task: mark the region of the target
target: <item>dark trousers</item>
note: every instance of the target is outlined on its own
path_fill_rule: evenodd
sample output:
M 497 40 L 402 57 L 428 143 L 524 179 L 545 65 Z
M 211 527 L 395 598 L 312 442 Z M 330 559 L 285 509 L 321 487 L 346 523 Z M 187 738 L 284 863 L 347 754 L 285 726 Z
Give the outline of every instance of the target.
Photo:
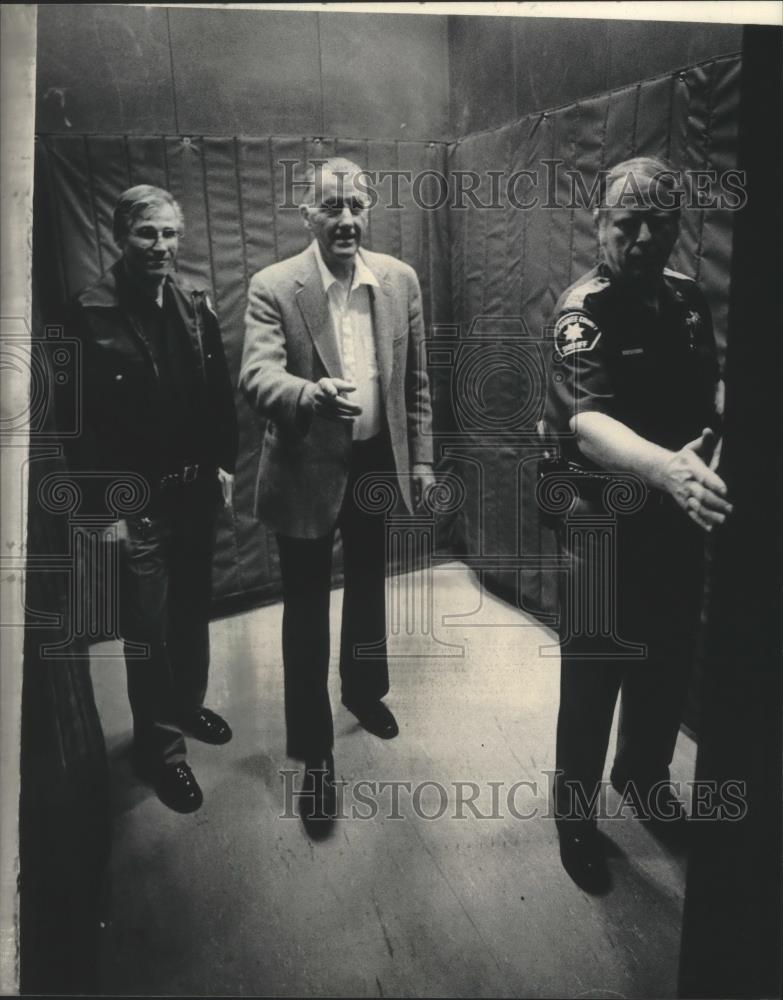
M 148 765 L 181 762 L 187 753 L 179 720 L 201 708 L 206 693 L 209 661 L 209 621 L 213 553 L 217 505 L 217 483 L 209 478 L 176 489 L 149 517 L 128 519 L 128 541 L 123 547 L 120 606 L 122 636 L 124 640 L 129 698 L 133 717 L 135 750 Z M 147 649 L 138 657 L 139 643 Z
M 332 751 L 334 736 L 328 684 L 330 642 L 329 613 L 332 560 L 335 530 L 320 539 L 302 539 L 278 535 L 284 606 L 282 631 L 287 755 L 301 760 L 322 758 Z M 363 510 L 354 497 L 354 485 L 363 474 L 389 472 L 395 467 L 387 435 L 383 435 L 366 442 L 354 442 L 346 492 L 335 528 L 340 530 L 343 546 L 344 592 L 340 647 L 340 671 L 343 701 L 350 705 L 380 699 L 389 691 L 389 681 L 386 648 L 385 589 L 386 554 L 386 529 L 384 515 Z M 362 655 L 361 646 L 373 647 Z
M 644 511 L 628 524 L 618 522 L 615 579 L 617 633 L 620 639 L 646 646 L 646 654 L 639 659 L 605 658 L 606 640 L 586 629 L 575 636 L 565 588 L 561 591 L 561 676 L 556 755 L 555 807 L 559 820 L 594 821 L 618 692 L 621 698 L 617 744 L 611 778 L 621 788 L 632 781 L 643 796 L 658 781 L 667 781 L 693 662 L 703 581 L 702 569 L 703 541 L 697 529 L 678 511 L 652 508 Z M 604 571 L 580 573 L 607 593 L 612 592 Z M 574 558 L 588 558 L 582 549 Z M 562 551 L 569 552 L 561 537 Z

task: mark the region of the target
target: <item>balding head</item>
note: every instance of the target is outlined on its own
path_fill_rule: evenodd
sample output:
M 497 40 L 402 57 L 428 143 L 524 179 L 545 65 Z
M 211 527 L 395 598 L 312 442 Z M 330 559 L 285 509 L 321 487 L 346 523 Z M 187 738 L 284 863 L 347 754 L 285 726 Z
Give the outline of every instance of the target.
M 346 158 L 336 157 L 309 164 L 307 175 L 309 185 L 300 209 L 304 224 L 317 240 L 324 262 L 335 275 L 343 277 L 352 270 L 354 259 L 360 245 L 367 219 L 369 199 L 362 183 L 362 168 Z
M 339 192 L 351 185 L 355 190 L 357 180 L 361 178 L 365 171 L 353 161 L 343 157 L 334 157 L 324 160 L 312 160 L 308 162 L 304 180 L 307 186 L 301 204 L 313 206 L 317 200 L 321 200 L 324 187 L 330 189 L 335 188 Z M 365 194 L 365 202 L 369 201 Z M 361 187 L 361 179 L 358 186 Z

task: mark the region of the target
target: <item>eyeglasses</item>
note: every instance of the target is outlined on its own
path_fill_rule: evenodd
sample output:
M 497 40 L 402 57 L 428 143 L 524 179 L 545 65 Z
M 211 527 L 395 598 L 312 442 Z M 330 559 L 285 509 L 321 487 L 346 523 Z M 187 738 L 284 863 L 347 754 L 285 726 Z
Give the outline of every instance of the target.
M 156 227 L 148 225 L 144 225 L 134 229 L 129 234 L 138 240 L 153 246 L 157 243 L 159 239 L 165 242 L 178 238 L 182 232 L 169 226 L 159 231 Z
M 352 214 L 357 216 L 363 213 L 369 207 L 361 198 L 354 198 L 347 200 L 338 198 L 323 200 L 317 208 L 328 215 L 337 216 L 341 215 L 345 207 L 348 207 Z

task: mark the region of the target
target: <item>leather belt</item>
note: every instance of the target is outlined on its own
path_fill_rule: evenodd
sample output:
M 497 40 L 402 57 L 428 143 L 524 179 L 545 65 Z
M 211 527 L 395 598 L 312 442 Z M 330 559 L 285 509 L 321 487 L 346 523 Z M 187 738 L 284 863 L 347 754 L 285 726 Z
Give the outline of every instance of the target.
M 176 486 L 188 485 L 194 482 L 206 471 L 203 465 L 196 463 L 182 465 L 182 469 L 163 475 L 160 480 L 159 486 L 162 491 Z

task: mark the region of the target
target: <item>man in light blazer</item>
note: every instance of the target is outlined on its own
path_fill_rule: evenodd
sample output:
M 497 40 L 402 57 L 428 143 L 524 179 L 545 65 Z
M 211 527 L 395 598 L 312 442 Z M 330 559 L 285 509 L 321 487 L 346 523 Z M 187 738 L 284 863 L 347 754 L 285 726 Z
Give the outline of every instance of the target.
M 308 191 L 299 212 L 313 239 L 305 251 L 254 274 L 250 286 L 240 384 L 252 408 L 267 420 L 258 473 L 255 514 L 277 534 L 283 590 L 283 651 L 288 755 L 305 761 L 304 793 L 299 799 L 302 819 L 330 820 L 335 811 L 332 713 L 327 688 L 329 660 L 329 597 L 334 533 L 339 527 L 343 543 L 344 591 L 340 654 L 342 700 L 368 732 L 386 740 L 397 735 L 397 723 L 382 699 L 389 690 L 385 612 L 386 531 L 383 515 L 370 511 L 355 491 L 358 479 L 373 472 L 395 480 L 407 510 L 415 510 L 432 481 L 431 410 L 428 381 L 420 348 L 424 333 L 420 287 L 413 268 L 391 256 L 360 249 L 369 206 L 358 165 L 337 157 L 310 169 Z M 371 658 L 360 654 L 365 646 L 373 646 Z

